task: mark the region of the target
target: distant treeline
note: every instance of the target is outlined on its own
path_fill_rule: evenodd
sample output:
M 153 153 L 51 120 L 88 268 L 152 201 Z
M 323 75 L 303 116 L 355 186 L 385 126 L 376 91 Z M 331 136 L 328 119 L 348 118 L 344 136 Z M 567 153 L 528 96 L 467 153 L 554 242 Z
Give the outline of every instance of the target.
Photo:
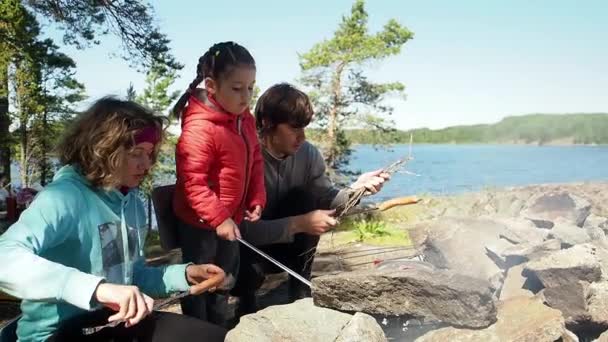
M 388 132 L 382 132 L 374 130 L 356 129 L 346 130 L 346 136 L 352 143 L 371 144 L 394 143 L 409 143 L 411 133 L 415 143 L 498 143 L 543 144 L 608 144 L 608 113 L 590 113 L 588 114 L 534 114 L 519 116 L 507 117 L 495 124 L 485 124 L 465 126 L 456 126 L 435 130 L 424 128 L 405 131 L 399 130 Z M 311 130 L 311 135 L 315 137 L 319 132 Z

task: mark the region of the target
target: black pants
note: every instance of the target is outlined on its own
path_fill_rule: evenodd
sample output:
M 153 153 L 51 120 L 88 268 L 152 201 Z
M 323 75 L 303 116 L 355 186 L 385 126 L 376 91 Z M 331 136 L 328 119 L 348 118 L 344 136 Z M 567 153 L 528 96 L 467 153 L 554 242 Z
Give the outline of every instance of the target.
M 239 314 L 248 314 L 256 311 L 255 291 L 261 286 L 265 278 L 265 274 L 282 272 L 282 270 L 246 247 L 241 245 L 241 254 L 238 280 L 232 292 L 236 296 L 240 297 Z M 313 260 L 319 240 L 319 236 L 302 233 L 295 235 L 293 243 L 287 243 L 262 246 L 258 246 L 261 250 L 301 275 L 306 279 L 310 279 Z M 313 196 L 307 191 L 300 189 L 293 189 L 282 199 L 277 211 L 278 214 L 273 217 L 267 217 L 263 219 L 275 219 L 304 214 L 316 209 L 316 204 Z M 290 275 L 288 289 L 290 302 L 310 295 L 310 289 Z
M 195 264 L 202 264 L 211 263 L 216 265 L 223 269 L 228 277 L 231 276 L 236 279 L 239 266 L 239 247 L 237 241 L 230 241 L 219 238 L 214 230 L 203 229 L 191 226 L 182 222 L 178 222 L 178 240 L 182 253 L 183 262 L 191 262 Z M 181 300 L 181 306 L 183 314 L 213 323 L 222 326 L 226 326 L 227 296 L 218 292 L 212 293 L 206 293 L 196 296 L 187 296 Z
M 115 327 L 107 327 L 89 335 L 83 335 L 83 328 L 98 326 L 107 323 L 107 319 L 112 313 L 107 310 L 100 310 L 79 316 L 65 322 L 62 326 L 49 340 L 55 342 L 67 341 L 116 342 L 128 342 L 132 341 L 143 342 L 166 342 L 175 341 L 186 342 L 195 341 L 216 342 L 225 341 L 226 329 L 188 316 L 164 312 L 153 312 L 136 325 L 126 328 L 121 324 Z

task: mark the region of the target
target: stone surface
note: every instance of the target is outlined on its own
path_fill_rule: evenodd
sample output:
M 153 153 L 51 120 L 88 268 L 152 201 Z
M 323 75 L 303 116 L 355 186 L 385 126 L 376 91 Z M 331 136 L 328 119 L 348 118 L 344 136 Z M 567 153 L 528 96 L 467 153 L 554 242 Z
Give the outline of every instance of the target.
M 589 288 L 587 303 L 588 311 L 591 317 L 592 322 L 602 325 L 605 325 L 608 330 L 608 282 L 604 282 L 600 282 L 591 284 Z
M 571 341 L 571 334 L 567 333 L 564 320 L 560 311 L 543 305 L 541 301 L 535 298 L 515 297 L 498 304 L 498 321 L 493 325 L 485 329 L 479 330 L 457 329 L 452 327 L 444 328 L 430 332 L 415 340 L 417 342 L 442 342 L 446 341 L 461 342 L 469 341 L 490 342 L 554 342 L 561 338 Z
M 488 217 L 488 219 L 494 220 L 502 224 L 507 228 L 505 232 L 502 233 L 501 238 L 506 239 L 515 244 L 520 244 L 524 243 L 532 245 L 537 245 L 542 243 L 546 238 L 549 232 L 547 229 L 538 229 L 534 223 L 531 220 L 518 217 L 510 218 L 504 218 Z
M 342 330 L 337 338 L 334 342 L 385 342 L 387 339 L 382 329 L 373 317 L 362 313 L 356 313 Z
M 525 243 L 518 244 L 505 249 L 502 253 L 504 258 L 508 260 L 508 259 L 519 260 L 520 262 L 529 261 L 533 260 L 538 259 L 554 251 L 561 250 L 561 241 L 557 239 L 549 239 L 539 244 Z
M 503 301 L 510 298 L 517 297 L 533 297 L 534 295 L 531 291 L 523 288 L 527 278 L 522 275 L 522 272 L 524 268 L 524 264 L 512 267 L 508 271 L 503 286 L 501 290 L 499 299 Z
M 592 213 L 586 218 L 586 219 L 583 226 L 584 228 L 595 227 L 603 229 L 608 229 L 608 218 L 596 215 Z
M 523 217 L 533 220 L 539 228 L 552 228 L 550 224 L 560 217 L 577 226 L 582 227 L 587 217 L 590 213 L 591 207 L 591 203 L 585 199 L 565 191 L 558 192 L 541 193 L 529 199 L 528 204 L 522 212 Z
M 448 270 L 440 270 L 430 271 L 425 267 L 400 270 L 375 270 L 348 272 L 337 275 L 324 276 L 313 279 L 313 297 L 316 305 L 351 312 L 359 311 L 371 314 L 393 315 L 409 315 L 427 320 L 437 320 L 457 326 L 478 328 L 487 326 L 495 322 L 496 312 L 490 285 L 487 281 L 458 274 Z
M 599 248 L 591 244 L 582 244 L 567 249 L 554 252 L 536 260 L 528 262 L 524 270 L 524 276 L 529 277 L 536 277 L 542 284 L 546 288 L 569 284 L 580 280 L 590 282 L 599 281 L 602 276 L 600 261 L 597 255 Z
M 539 298 L 543 299 L 544 304 L 550 307 L 561 311 L 566 322 L 569 326 L 583 324 L 588 320 L 589 316 L 587 310 L 587 295 L 589 287 L 589 283 L 583 281 L 579 281 L 564 285 L 549 288 L 542 290 L 539 294 Z
M 428 233 L 423 252 L 424 260 L 432 264 L 436 267 L 449 269 L 461 274 L 490 281 L 494 289 L 500 288 L 504 276 L 502 266 L 497 263 L 490 251 L 500 252 L 514 244 L 499 237 L 507 231 L 506 225 L 490 220 L 458 218 L 445 218 L 433 222 L 427 227 Z
M 267 342 L 286 341 L 284 342 L 314 341 L 323 342 L 336 340 L 344 328 L 353 317 L 348 314 L 324 308 L 313 306 L 312 299 L 306 298 L 295 302 L 291 304 L 271 306 L 256 313 L 243 316 L 238 325 L 227 334 L 225 341 L 230 342 L 239 342 L 246 341 Z
M 549 238 L 557 239 L 561 241 L 563 246 L 570 247 L 578 244 L 582 244 L 592 241 L 586 229 L 583 229 L 567 221 L 560 217 L 555 220 L 555 225 L 550 231 L 548 237 Z

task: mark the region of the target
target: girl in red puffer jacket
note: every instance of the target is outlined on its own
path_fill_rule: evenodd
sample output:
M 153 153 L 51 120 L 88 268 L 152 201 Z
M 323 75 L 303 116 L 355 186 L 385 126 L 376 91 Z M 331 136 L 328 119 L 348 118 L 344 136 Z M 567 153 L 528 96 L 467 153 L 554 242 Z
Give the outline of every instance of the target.
M 266 200 L 264 181 L 263 162 L 255 127 L 255 121 L 249 110 L 256 75 L 255 60 L 244 47 L 232 42 L 222 42 L 214 45 L 199 59 L 196 78 L 178 101 L 173 112 L 175 116 L 181 119 L 182 131 L 176 147 L 177 182 L 173 200 L 173 207 L 178 220 L 178 236 L 184 262 L 198 263 L 202 260 L 212 261 L 224 269 L 227 275 L 234 275 L 238 268 L 238 246 L 235 239 L 241 236 L 237 225 L 244 219 L 254 221 L 259 219 Z M 186 314 L 218 324 L 224 324 L 224 308 L 227 298 L 217 295 L 206 295 L 182 299 L 182 311 Z M 196 88 L 203 81 L 205 90 Z

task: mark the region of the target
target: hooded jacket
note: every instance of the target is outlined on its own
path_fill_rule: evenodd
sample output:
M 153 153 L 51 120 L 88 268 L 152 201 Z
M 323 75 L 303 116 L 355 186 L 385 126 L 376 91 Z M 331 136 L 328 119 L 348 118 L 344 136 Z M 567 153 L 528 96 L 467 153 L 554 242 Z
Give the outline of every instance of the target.
M 264 167 L 253 116 L 248 110 L 237 116 L 213 107 L 194 96 L 191 96 L 182 116 L 182 131 L 176 147 L 176 161 L 177 177 L 173 205 L 176 216 L 188 224 L 201 228 L 214 229 L 227 219 L 232 218 L 238 225 L 244 217 L 244 211 L 258 205 L 264 208 L 266 201 L 266 194 L 264 186 Z
M 57 173 L 52 183 L 47 186 L 21 215 L 19 220 L 0 236 L 0 290 L 23 300 L 21 306 L 22 316 L 18 323 L 17 334 L 20 341 L 42 341 L 51 336 L 65 320 L 99 306 L 93 296 L 101 280 L 110 283 L 136 285 L 145 293 L 155 297 L 166 296 L 172 292 L 189 290 L 185 274 L 186 264 L 161 267 L 146 267 L 143 255 L 143 246 L 147 231 L 145 215 L 142 203 L 134 188 L 125 195 L 116 189 L 108 191 L 92 187 L 74 166 L 64 166 Z

